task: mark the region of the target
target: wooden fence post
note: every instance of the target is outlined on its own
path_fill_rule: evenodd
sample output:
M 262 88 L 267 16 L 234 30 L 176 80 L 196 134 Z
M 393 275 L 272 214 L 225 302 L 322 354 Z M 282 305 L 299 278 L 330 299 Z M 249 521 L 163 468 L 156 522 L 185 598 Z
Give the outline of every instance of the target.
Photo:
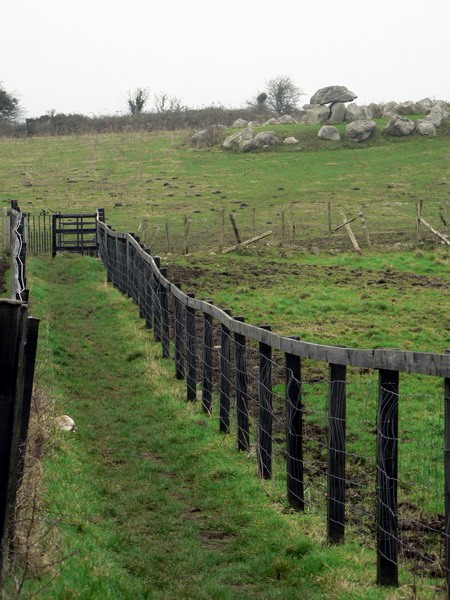
M 329 364 L 328 419 L 329 426 L 328 443 L 328 468 L 327 485 L 328 489 L 327 500 L 327 527 L 328 543 L 333 544 L 344 542 L 345 526 L 345 467 L 346 419 L 346 369 L 345 365 Z
M 237 440 L 238 450 L 243 451 L 250 451 L 249 421 L 247 383 L 248 376 L 247 369 L 246 344 L 246 339 L 244 335 L 235 332 L 234 338 L 235 342 L 235 354 L 234 358 L 235 364 L 236 396 L 237 435 Z M 234 319 L 239 322 L 245 322 L 244 317 L 235 317 Z
M 22 430 L 22 412 L 24 392 L 25 362 L 25 350 L 28 324 L 26 307 L 23 303 L 11 301 L 1 301 L 0 306 L 0 371 L 3 375 L 0 379 L 0 586 L 3 567 L 3 560 L 9 534 L 9 525 L 13 513 L 16 495 L 20 437 Z
M 444 528 L 444 544 L 445 548 L 444 561 L 444 574 L 447 586 L 447 594 L 450 595 L 450 376 L 444 379 L 444 479 L 445 505 Z M 445 352 L 450 354 L 450 349 Z
M 212 403 L 213 370 L 213 320 L 212 316 L 206 313 L 203 313 L 203 336 L 202 387 L 202 408 L 207 413 L 211 413 Z M 212 305 L 212 301 L 208 300 L 207 302 Z
M 272 349 L 270 345 L 260 342 L 259 345 L 259 383 L 258 387 L 259 397 L 259 435 L 258 452 L 259 474 L 262 479 L 270 479 L 272 476 L 272 424 L 273 420 L 272 405 Z M 271 326 L 262 325 L 261 328 L 271 332 Z
M 160 292 L 161 314 L 161 331 L 162 353 L 163 358 L 170 358 L 170 326 L 168 304 L 168 290 L 164 285 L 160 284 Z M 167 278 L 167 268 L 161 268 L 160 272 L 163 277 Z
M 196 391 L 196 313 L 195 309 L 189 306 L 186 306 L 186 372 L 187 394 L 187 401 L 195 401 L 197 396 Z M 195 298 L 195 294 L 188 294 L 188 298 Z
M 219 413 L 219 428 L 221 432 L 229 433 L 230 421 L 230 405 L 231 383 L 231 347 L 230 330 L 223 324 L 221 325 L 220 350 L 220 385 L 219 402 L 220 406 Z M 232 314 L 231 310 L 224 310 L 230 317 Z
M 219 253 L 223 253 L 224 243 L 225 222 L 225 208 L 221 208 L 220 213 L 220 222 L 219 243 Z
M 303 418 L 301 396 L 301 361 L 300 357 L 287 353 L 285 356 L 285 382 L 287 409 L 287 461 L 286 465 L 287 471 L 287 496 L 289 504 L 294 508 L 298 510 L 304 510 L 304 480 L 303 457 Z M 300 340 L 299 336 L 292 339 Z
M 183 322 L 183 307 L 180 301 L 173 295 L 173 310 L 174 332 L 174 345 L 175 367 L 175 375 L 177 380 L 182 380 L 184 377 L 184 348 L 183 337 L 184 333 Z M 181 290 L 181 283 L 174 283 L 173 286 Z
M 155 342 L 161 342 L 161 306 L 160 289 L 160 285 L 155 273 L 153 273 L 152 280 L 152 287 L 153 295 L 152 293 L 153 303 L 153 338 Z M 160 266 L 160 257 L 156 255 L 153 259 L 155 263 L 157 269 L 159 270 Z
M 379 384 L 377 430 L 377 581 L 378 585 L 398 586 L 398 571 L 397 548 L 398 541 L 397 488 L 398 466 L 398 403 L 399 375 L 398 371 L 384 370 L 379 370 Z

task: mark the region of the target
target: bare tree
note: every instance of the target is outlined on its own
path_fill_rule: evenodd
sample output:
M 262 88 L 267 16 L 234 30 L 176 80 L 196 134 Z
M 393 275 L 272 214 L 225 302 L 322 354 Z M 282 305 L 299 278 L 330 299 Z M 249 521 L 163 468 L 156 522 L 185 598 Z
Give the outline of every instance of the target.
M 155 96 L 154 101 L 157 114 L 158 112 L 163 114 L 177 112 L 181 112 L 184 108 L 182 104 L 180 99 L 174 96 L 171 96 L 167 93 L 163 92 Z
M 142 113 L 146 103 L 147 103 L 149 96 L 149 92 L 147 88 L 141 88 L 139 87 L 132 93 L 129 92 L 127 100 L 128 107 L 131 115 L 134 115 Z
M 299 88 L 295 84 L 289 76 L 277 76 L 267 82 L 266 86 L 267 92 L 267 103 L 278 115 L 286 114 L 295 110 L 300 98 L 303 94 Z

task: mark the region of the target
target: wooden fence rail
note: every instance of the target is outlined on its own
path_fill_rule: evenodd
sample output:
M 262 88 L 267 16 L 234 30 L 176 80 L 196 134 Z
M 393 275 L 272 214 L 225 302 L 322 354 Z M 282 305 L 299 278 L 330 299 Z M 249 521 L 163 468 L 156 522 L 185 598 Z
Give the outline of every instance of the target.
M 382 585 L 398 585 L 398 549 L 400 537 L 397 515 L 399 372 L 436 376 L 444 380 L 444 396 L 442 400 L 442 416 L 445 412 L 444 466 L 445 470 L 445 515 L 441 535 L 445 541 L 444 576 L 448 581 L 450 570 L 450 433 L 450 354 L 440 354 L 378 349 L 368 350 L 330 346 L 305 342 L 298 338 L 279 336 L 267 326 L 259 327 L 248 324 L 243 317 L 233 317 L 231 313 L 183 292 L 179 284 L 170 282 L 157 257 L 152 257 L 141 245 L 135 235 L 115 232 L 102 221 L 98 221 L 99 255 L 106 268 L 109 280 L 122 292 L 129 295 L 139 306 L 149 328 L 153 328 L 155 340 L 162 343 L 163 356 L 169 357 L 168 334 L 173 331 L 175 374 L 177 379 L 186 379 L 187 399 L 193 402 L 197 397 L 197 384 L 201 385 L 203 410 L 211 412 L 213 389 L 213 325 L 219 328 L 218 364 L 219 430 L 227 434 L 230 430 L 230 401 L 235 393 L 237 428 L 237 446 L 239 450 L 249 450 L 248 408 L 249 404 L 247 345 L 251 343 L 260 349 L 257 381 L 259 416 L 257 444 L 258 468 L 262 479 L 272 478 L 273 434 L 272 352 L 276 351 L 284 354 L 285 408 L 287 416 L 286 461 L 287 497 L 291 506 L 299 511 L 305 508 L 303 448 L 304 434 L 304 408 L 302 397 L 301 365 L 304 358 L 327 363 L 329 370 L 327 418 L 328 422 L 327 475 L 327 529 L 329 543 L 342 543 L 345 534 L 346 480 L 346 368 L 355 367 L 378 371 L 378 413 L 376 427 L 376 447 L 377 545 L 377 582 Z M 198 370 L 197 357 L 202 357 L 202 366 Z M 196 336 L 196 323 L 203 331 Z

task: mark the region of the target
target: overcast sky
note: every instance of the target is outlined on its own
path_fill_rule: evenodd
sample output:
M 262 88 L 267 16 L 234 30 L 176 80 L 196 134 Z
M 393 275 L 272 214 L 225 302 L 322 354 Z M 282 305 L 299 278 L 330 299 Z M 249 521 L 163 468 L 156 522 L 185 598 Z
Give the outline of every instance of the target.
M 139 86 L 148 88 L 152 96 L 164 92 L 179 98 L 185 106 L 198 107 L 215 103 L 238 108 L 264 88 L 266 81 L 277 75 L 288 75 L 305 93 L 302 104 L 318 89 L 330 85 L 345 85 L 359 96 L 356 102 L 419 100 L 424 97 L 450 100 L 450 0 L 430 0 L 418 3 L 407 0 L 336 0 L 267 2 L 263 0 L 17 0 L 1 4 L 1 26 L 0 80 L 5 88 L 19 97 L 27 117 L 39 116 L 50 110 L 91 115 L 125 113 L 127 93 Z

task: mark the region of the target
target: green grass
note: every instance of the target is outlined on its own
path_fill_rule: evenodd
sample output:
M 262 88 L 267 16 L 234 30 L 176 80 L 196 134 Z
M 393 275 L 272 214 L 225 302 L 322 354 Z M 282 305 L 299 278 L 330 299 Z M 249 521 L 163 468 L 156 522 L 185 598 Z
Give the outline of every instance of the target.
M 234 440 L 217 434 L 217 421 L 206 418 L 196 406 L 184 402 L 184 386 L 173 381 L 173 364 L 159 361 L 160 347 L 153 344 L 137 315 L 135 306 L 104 283 L 104 271 L 96 260 L 64 256 L 51 261 L 36 259 L 30 260 L 32 313 L 41 318 L 39 382 L 51 391 L 60 412 L 70 414 L 78 424 L 76 433 L 59 434 L 46 466 L 48 522 L 59 521 L 60 549 L 49 548 L 49 559 L 67 557 L 48 577 L 27 583 L 27 593 L 42 589 L 37 598 L 168 598 L 408 598 L 410 577 L 404 573 L 401 580 L 409 583 L 397 591 L 374 587 L 375 555 L 352 542 L 338 548 L 326 548 L 314 514 L 302 516 L 289 512 L 284 501 L 273 502 L 258 484 L 254 461 L 235 451 Z
M 19 198 L 23 210 L 92 210 L 102 205 L 106 210 L 107 219 L 118 229 L 136 232 L 141 218 L 149 218 L 149 239 L 153 226 L 170 224 L 171 247 L 180 252 L 184 215 L 191 216 L 191 249 L 217 248 L 221 207 L 236 211 L 242 239 L 253 235 L 253 211 L 256 210 L 256 233 L 271 229 L 275 232 L 269 241 L 272 245 L 280 243 L 281 209 L 286 209 L 286 238 L 291 237 L 297 245 L 306 246 L 313 240 L 324 248 L 351 247 L 344 228 L 328 239 L 327 202 L 331 203 L 333 228 L 342 222 L 339 210 L 344 209 L 348 218 L 355 216 L 363 209 L 372 238 L 380 244 L 409 243 L 415 240 L 415 203 L 420 200 L 424 201 L 423 213 L 437 228 L 442 227 L 439 214 L 450 219 L 448 165 L 450 144 L 446 129 L 440 129 L 438 137 L 430 139 L 417 136 L 394 138 L 377 133 L 374 138 L 360 145 L 328 142 L 317 138 L 318 126 L 293 125 L 275 127 L 280 138 L 295 134 L 301 142 L 299 147 L 280 147 L 274 150 L 252 154 L 226 152 L 217 147 L 210 150 L 194 150 L 188 146 L 188 132 L 124 134 L 53 138 L 0 139 L 0 201 L 13 197 Z M 159 253 L 168 251 L 167 242 L 162 230 L 153 249 Z M 234 238 L 227 218 L 225 244 L 232 243 Z M 355 222 L 355 232 L 363 245 L 361 227 Z M 31 177 L 31 187 L 24 186 L 23 172 Z M 345 125 L 339 125 L 342 134 Z

